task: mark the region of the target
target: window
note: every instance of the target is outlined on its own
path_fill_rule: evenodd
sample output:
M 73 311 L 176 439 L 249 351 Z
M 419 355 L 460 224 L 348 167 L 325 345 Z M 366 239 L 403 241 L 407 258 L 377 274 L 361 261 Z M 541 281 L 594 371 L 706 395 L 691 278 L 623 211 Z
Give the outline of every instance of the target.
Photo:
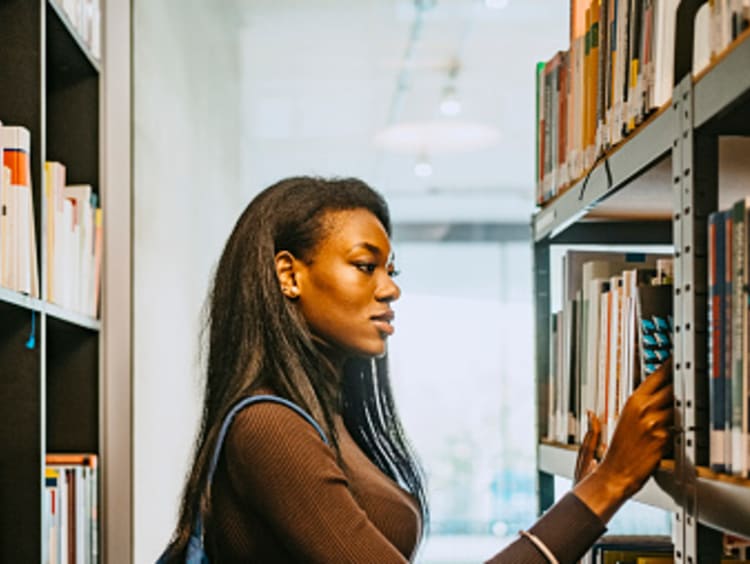
M 396 398 L 404 424 L 427 470 L 432 515 L 430 536 L 419 557 L 422 564 L 476 562 L 490 557 L 514 537 L 517 531 L 535 520 L 535 435 L 533 358 L 533 319 L 531 269 L 531 247 L 529 241 L 498 242 L 396 243 L 397 263 L 403 274 L 398 280 L 404 293 L 396 308 L 396 333 L 390 342 L 389 356 Z

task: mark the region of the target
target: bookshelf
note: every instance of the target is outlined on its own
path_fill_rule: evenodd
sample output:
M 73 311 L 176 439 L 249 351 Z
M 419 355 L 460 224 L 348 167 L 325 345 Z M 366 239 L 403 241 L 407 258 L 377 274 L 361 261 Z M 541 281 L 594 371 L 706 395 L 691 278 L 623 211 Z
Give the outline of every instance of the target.
M 540 512 L 554 503 L 554 476 L 573 477 L 576 449 L 542 440 L 546 436 L 550 363 L 551 247 L 557 245 L 634 245 L 669 244 L 675 250 L 673 304 L 675 321 L 674 360 L 676 436 L 674 461 L 665 461 L 635 499 L 674 514 L 675 561 L 689 564 L 718 562 L 723 532 L 750 537 L 750 480 L 714 473 L 708 469 L 707 262 L 707 221 L 709 213 L 719 209 L 719 138 L 726 136 L 750 136 L 750 29 L 743 32 L 726 51 L 696 76 L 692 76 L 693 17 L 704 2 L 682 1 L 676 14 L 675 85 L 671 100 L 652 115 L 583 177 L 543 206 L 533 217 L 537 362 L 536 373 L 538 396 L 538 493 Z M 731 197 L 750 196 L 750 180 L 745 192 Z
M 6 0 L 0 3 L 0 119 L 4 124 L 28 127 L 31 135 L 31 175 L 41 297 L 37 299 L 0 287 L 0 409 L 3 414 L 0 436 L 0 556 L 2 562 L 41 562 L 49 538 L 43 530 L 44 476 L 46 454 L 68 452 L 96 453 L 101 459 L 103 440 L 103 349 L 106 344 L 102 321 L 47 301 L 44 239 L 46 212 L 43 205 L 44 162 L 53 160 L 65 163 L 69 183 L 86 183 L 106 203 L 102 179 L 102 86 L 103 66 L 61 7 L 53 0 Z M 106 321 L 107 307 L 102 303 L 102 319 Z M 100 533 L 100 547 L 106 543 Z M 105 514 L 100 500 L 100 515 Z

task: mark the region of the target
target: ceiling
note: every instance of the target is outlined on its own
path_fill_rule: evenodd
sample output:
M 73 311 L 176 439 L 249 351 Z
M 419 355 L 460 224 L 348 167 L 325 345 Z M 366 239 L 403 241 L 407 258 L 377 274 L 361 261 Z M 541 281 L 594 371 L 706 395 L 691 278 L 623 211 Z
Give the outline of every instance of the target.
M 533 208 L 534 126 L 535 113 L 534 66 L 568 45 L 568 0 L 508 0 L 503 8 L 488 7 L 489 0 L 238 0 L 239 16 L 243 184 L 255 192 L 280 178 L 298 173 L 361 177 L 387 195 L 396 223 L 527 223 Z M 468 122 L 496 128 L 498 138 L 490 147 L 467 152 L 438 154 L 424 149 L 433 171 L 430 177 L 417 177 L 414 170 L 418 154 L 397 154 L 376 145 L 375 137 L 390 125 L 439 120 Z M 458 117 L 441 117 L 439 107 L 445 88 L 452 83 L 463 107 Z

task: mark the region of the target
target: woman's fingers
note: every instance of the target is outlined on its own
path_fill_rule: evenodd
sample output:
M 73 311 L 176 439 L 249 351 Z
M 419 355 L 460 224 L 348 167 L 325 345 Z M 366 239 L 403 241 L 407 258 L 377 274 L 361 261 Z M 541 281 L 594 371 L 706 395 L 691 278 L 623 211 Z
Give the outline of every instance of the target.
M 598 418 L 589 410 L 588 415 L 589 426 L 581 445 L 576 462 L 576 466 L 574 476 L 575 482 L 578 482 L 590 472 L 595 462 L 597 448 L 599 443 L 601 428 Z
M 670 357 L 655 371 L 644 379 L 644 380 L 637 389 L 649 396 L 662 387 L 665 386 L 671 382 L 672 370 L 672 359 Z
M 662 388 L 653 394 L 649 400 L 648 405 L 649 409 L 656 409 L 660 410 L 672 407 L 674 399 L 673 394 L 673 385 L 670 383 L 669 385 Z

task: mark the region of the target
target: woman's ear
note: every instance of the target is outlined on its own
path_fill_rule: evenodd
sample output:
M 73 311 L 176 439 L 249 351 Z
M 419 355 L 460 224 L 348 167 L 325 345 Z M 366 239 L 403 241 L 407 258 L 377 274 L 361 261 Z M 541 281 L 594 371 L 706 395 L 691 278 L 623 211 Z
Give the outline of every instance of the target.
M 288 251 L 284 250 L 277 253 L 275 257 L 275 266 L 277 275 L 282 293 L 288 298 L 295 299 L 299 298 L 300 290 L 298 285 L 297 266 L 297 259 Z

